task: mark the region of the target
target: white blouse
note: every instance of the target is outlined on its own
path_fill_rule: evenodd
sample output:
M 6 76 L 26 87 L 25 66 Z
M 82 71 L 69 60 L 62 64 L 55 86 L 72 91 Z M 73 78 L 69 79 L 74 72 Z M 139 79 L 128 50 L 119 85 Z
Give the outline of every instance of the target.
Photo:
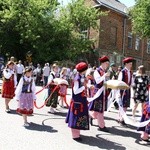
M 14 87 L 18 86 L 17 85 L 17 79 L 16 75 L 13 70 L 12 70 L 8 68 L 7 68 L 3 70 L 3 74 L 4 78 L 9 79 L 10 79 L 13 74 L 14 76 Z
M 99 73 L 98 70 L 95 70 L 94 73 L 94 78 L 96 82 L 96 84 L 98 84 L 102 82 L 103 80 L 104 82 L 107 74 L 106 72 L 102 77 Z
M 24 84 L 23 78 L 24 78 L 25 81 L 30 82 L 31 82 L 32 79 L 32 87 L 31 88 L 33 96 L 33 99 L 36 100 L 36 88 L 34 80 L 30 77 L 29 78 L 25 76 L 23 77 L 22 76 L 17 87 L 15 91 L 15 98 L 13 99 L 19 100 L 20 99 L 21 91 L 22 93 L 23 82 Z M 30 85 L 28 88 L 30 89 Z

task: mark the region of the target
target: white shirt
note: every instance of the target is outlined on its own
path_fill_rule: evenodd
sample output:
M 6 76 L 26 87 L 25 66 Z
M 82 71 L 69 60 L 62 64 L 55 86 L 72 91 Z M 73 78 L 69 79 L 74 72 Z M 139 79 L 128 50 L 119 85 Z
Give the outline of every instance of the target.
M 56 73 L 54 71 L 51 72 L 48 78 L 48 84 L 50 84 L 53 81 L 54 78 L 53 75 L 55 76 Z M 54 74 L 52 75 L 52 74 Z
M 50 72 L 50 67 L 49 66 L 45 66 L 43 69 L 43 76 L 49 76 Z
M 17 64 L 16 68 L 17 74 L 23 74 L 24 68 L 25 67 L 21 64 Z
M 94 73 L 94 78 L 96 82 L 96 84 L 98 84 L 102 82 L 103 81 L 105 81 L 106 73 L 102 76 L 101 77 L 98 71 L 99 70 L 95 70 Z
M 125 66 L 126 71 L 127 69 L 128 80 L 128 84 L 129 84 L 131 79 L 131 87 L 134 83 L 133 75 L 132 77 L 131 74 L 130 70 L 128 70 Z M 123 76 L 122 71 L 119 73 L 118 80 L 121 81 L 122 81 Z
M 6 79 L 10 79 L 11 76 L 14 75 L 14 87 L 16 87 L 17 83 L 17 79 L 16 75 L 13 70 L 12 70 L 8 68 L 7 68 L 3 70 L 3 75 Z
M 32 79 L 32 84 L 31 88 L 32 90 L 33 99 L 36 100 L 36 88 L 34 80 L 33 81 L 32 78 L 30 76 L 29 78 L 25 76 L 24 77 L 21 77 L 21 78 L 17 87 L 15 91 L 15 98 L 13 99 L 19 100 L 20 99 L 21 91 L 22 93 L 23 82 L 24 84 L 23 78 L 26 80 L 25 81 L 31 82 L 31 81 Z M 29 86 L 29 88 L 30 88 L 30 87 Z
M 75 95 L 81 93 L 85 88 L 86 87 L 82 86 L 79 88 L 79 82 L 77 81 L 74 82 L 73 91 Z

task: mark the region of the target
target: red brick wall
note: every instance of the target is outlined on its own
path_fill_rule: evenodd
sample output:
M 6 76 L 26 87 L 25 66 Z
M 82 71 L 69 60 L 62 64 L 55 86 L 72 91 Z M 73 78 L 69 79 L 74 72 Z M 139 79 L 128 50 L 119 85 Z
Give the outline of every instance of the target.
M 121 55 L 123 56 L 123 47 L 124 27 L 124 18 L 127 17 L 123 15 L 112 10 L 108 9 L 105 7 L 101 7 L 100 11 L 109 11 L 107 16 L 101 17 L 98 21 L 98 23 L 100 31 L 96 31 L 92 29 L 90 29 L 90 38 L 95 38 L 96 42 L 95 43 L 95 47 L 99 49 L 99 54 L 100 56 L 104 54 L 111 56 L 111 60 L 114 61 L 115 61 L 116 57 L 117 55 L 122 56 Z M 136 70 L 138 66 L 142 64 L 143 63 L 147 69 L 148 70 L 150 70 L 150 54 L 147 54 L 147 40 L 145 39 L 141 39 L 140 50 L 135 50 L 135 44 L 136 36 L 137 35 L 133 34 L 132 41 L 132 47 L 130 50 L 128 47 L 128 32 L 132 32 L 132 27 L 131 20 L 128 19 L 130 18 L 127 18 L 125 32 L 125 39 L 124 56 L 126 57 L 130 56 L 134 57 L 135 60 L 133 69 Z M 93 1 L 95 0 L 86 0 L 86 5 L 88 5 L 91 7 L 97 4 Z M 112 31 L 114 31 L 115 28 L 117 31 L 116 39 L 116 43 L 114 45 L 113 41 L 114 42 Z M 113 53 L 114 52 L 118 53 L 117 54 L 115 57 Z

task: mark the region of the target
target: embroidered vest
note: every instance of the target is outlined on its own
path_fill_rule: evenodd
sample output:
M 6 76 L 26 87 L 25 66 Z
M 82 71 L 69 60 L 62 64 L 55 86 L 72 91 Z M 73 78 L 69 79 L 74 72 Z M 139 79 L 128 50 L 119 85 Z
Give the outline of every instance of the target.
M 30 82 L 26 81 L 25 80 L 23 76 L 23 84 L 22 89 L 22 93 L 32 93 L 32 83 L 33 79 L 32 78 Z
M 131 85 L 132 77 L 131 70 L 130 73 L 130 79 L 128 79 L 128 71 L 125 69 L 122 70 L 122 76 L 123 74 L 122 78 L 122 82 L 123 81 L 130 86 Z
M 97 70 L 101 77 L 102 76 L 103 76 L 105 72 L 101 69 L 103 68 L 101 68 L 97 69 Z M 104 81 L 100 82 L 100 83 L 95 85 L 96 88 L 101 88 L 103 85 Z

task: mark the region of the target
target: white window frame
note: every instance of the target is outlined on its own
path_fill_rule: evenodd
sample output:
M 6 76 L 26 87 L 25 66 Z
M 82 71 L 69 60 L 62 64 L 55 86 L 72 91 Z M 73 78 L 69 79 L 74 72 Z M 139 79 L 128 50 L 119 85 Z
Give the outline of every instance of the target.
M 81 32 L 80 37 L 83 39 L 87 39 L 88 37 L 88 30 L 84 30 L 82 31 Z
M 133 37 L 131 32 L 128 32 L 128 48 L 131 49 L 132 49 L 133 43 Z M 129 38 L 131 41 L 131 45 L 129 45 Z
M 150 39 L 147 39 L 147 53 L 150 54 Z
M 139 36 L 136 36 L 135 45 L 135 50 L 139 51 L 140 49 L 140 42 L 141 40 Z

